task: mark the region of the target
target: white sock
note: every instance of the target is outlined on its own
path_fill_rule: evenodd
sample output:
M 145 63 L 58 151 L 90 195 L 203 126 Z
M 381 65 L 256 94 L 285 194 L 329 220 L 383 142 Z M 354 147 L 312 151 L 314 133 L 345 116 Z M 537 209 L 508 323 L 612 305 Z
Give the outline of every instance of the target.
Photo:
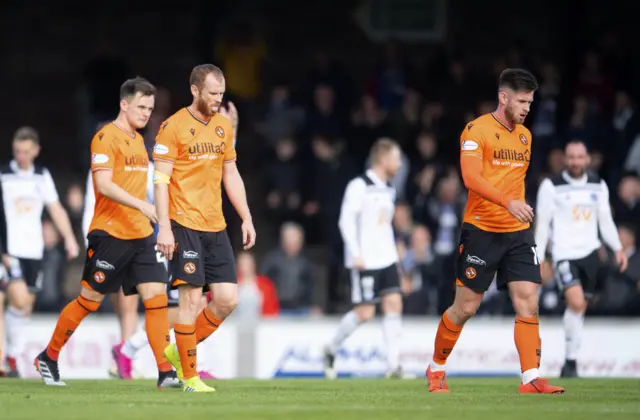
M 446 370 L 445 368 L 446 364 L 439 364 L 432 360 L 429 365 L 431 371 L 435 372 L 438 371 L 442 371 Z
M 29 323 L 30 319 L 24 312 L 14 307 L 10 306 L 6 309 L 5 319 L 5 324 L 7 347 L 7 357 L 11 357 L 16 358 L 20 357 L 23 350 L 23 337 L 27 335 L 26 330 Z
M 388 369 L 391 371 L 398 369 L 400 366 L 400 341 L 402 333 L 402 318 L 400 313 L 392 313 L 390 314 L 385 314 L 383 318 L 383 330 L 385 342 L 387 350 L 387 357 Z
M 147 335 L 146 330 L 142 328 L 132 335 L 124 344 L 121 351 L 125 356 L 131 359 L 134 359 L 138 351 L 145 346 L 149 344 Z
M 571 360 L 575 361 L 577 359 L 580 347 L 582 334 L 584 323 L 584 314 L 576 312 L 569 308 L 566 308 L 564 313 L 563 320 L 565 332 L 565 354 L 566 360 Z
M 335 354 L 339 349 L 344 341 L 355 331 L 360 324 L 360 320 L 354 310 L 352 310 L 343 316 L 341 320 L 337 331 L 329 347 L 330 351 Z
M 533 368 L 526 371 L 522 373 L 522 383 L 525 384 L 530 382 L 535 379 L 539 377 L 539 371 L 537 368 Z

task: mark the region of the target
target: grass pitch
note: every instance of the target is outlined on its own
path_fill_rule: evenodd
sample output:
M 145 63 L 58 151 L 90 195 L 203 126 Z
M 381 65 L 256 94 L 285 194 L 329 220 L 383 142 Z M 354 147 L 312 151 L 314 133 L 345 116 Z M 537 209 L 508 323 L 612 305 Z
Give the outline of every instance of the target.
M 448 394 L 428 394 L 425 379 L 396 381 L 379 379 L 341 379 L 336 381 L 295 379 L 262 381 L 254 380 L 209 381 L 218 391 L 212 394 L 190 394 L 175 390 L 156 390 L 154 381 L 139 380 L 131 381 L 104 380 L 100 381 L 68 381 L 68 386 L 63 388 L 46 387 L 40 381 L 0 379 L 0 418 L 10 420 L 34 419 L 41 420 L 61 420 L 206 419 L 294 419 L 298 420 L 325 419 L 408 420 L 412 419 L 457 420 L 466 418 L 495 420 L 502 419 L 534 420 L 573 419 L 640 419 L 640 379 L 591 379 L 555 380 L 551 383 L 565 386 L 567 391 L 562 395 L 521 395 L 517 393 L 518 380 L 514 378 L 449 378 L 448 382 L 452 392 Z

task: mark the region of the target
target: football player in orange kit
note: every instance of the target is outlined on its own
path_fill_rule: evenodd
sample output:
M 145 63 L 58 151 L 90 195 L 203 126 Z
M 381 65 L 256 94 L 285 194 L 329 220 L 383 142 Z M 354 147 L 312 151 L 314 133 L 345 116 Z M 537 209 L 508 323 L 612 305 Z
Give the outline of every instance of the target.
M 525 175 L 530 162 L 532 136 L 529 130 L 522 125 L 529 111 L 538 84 L 534 76 L 524 69 L 505 69 L 500 76 L 498 94 L 499 104 L 496 111 L 482 116 L 467 124 L 461 135 L 460 142 L 462 175 L 465 185 L 469 189 L 456 263 L 456 292 L 454 303 L 443 314 L 436 335 L 433 359 L 426 372 L 429 392 L 448 392 L 445 370 L 445 365 L 465 324 L 477 311 L 484 295 L 496 275 L 499 289 L 509 291 L 516 312 L 514 337 L 521 364 L 522 379 L 519 393 L 563 394 L 564 389 L 550 384 L 547 380 L 539 377 L 541 350 L 538 314 L 538 291 L 541 280 L 540 265 L 531 225 L 534 215 L 533 209 L 525 202 Z

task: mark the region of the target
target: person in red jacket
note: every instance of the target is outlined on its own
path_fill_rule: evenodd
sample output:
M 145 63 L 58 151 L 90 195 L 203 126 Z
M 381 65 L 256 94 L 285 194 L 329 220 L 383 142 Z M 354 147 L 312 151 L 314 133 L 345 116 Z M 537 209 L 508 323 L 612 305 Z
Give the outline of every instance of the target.
M 241 251 L 237 257 L 237 266 L 239 293 L 238 315 L 246 316 L 269 317 L 274 317 L 278 315 L 280 311 L 280 307 L 274 283 L 270 278 L 256 273 L 256 262 L 252 253 L 245 251 Z

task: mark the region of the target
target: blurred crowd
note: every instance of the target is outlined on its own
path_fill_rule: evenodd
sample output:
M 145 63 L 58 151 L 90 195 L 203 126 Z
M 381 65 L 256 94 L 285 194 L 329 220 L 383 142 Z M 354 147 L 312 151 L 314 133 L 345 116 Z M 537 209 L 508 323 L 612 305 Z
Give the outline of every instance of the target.
M 248 30 L 230 34 L 216 45 L 211 57 L 226 73 L 228 99 L 234 101 L 240 113 L 240 130 L 238 134 L 239 164 L 247 179 L 261 243 L 267 246 L 259 252 L 238 254 L 238 279 L 241 289 L 238 316 L 312 316 L 340 311 L 348 300 L 349 281 L 342 269 L 342 243 L 337 224 L 342 196 L 347 182 L 366 169 L 369 147 L 382 136 L 394 139 L 403 147 L 403 168 L 393 181 L 399 195 L 394 221 L 403 274 L 406 314 L 439 314 L 450 304 L 453 294 L 454 256 L 466 198 L 459 171 L 458 139 L 465 123 L 496 108 L 496 81 L 505 67 L 524 67 L 536 73 L 540 84 L 527 124 L 534 135 L 531 167 L 527 179 L 527 200 L 535 205 L 536 189 L 543 178 L 563 170 L 563 147 L 568 140 L 584 140 L 592 155 L 591 169 L 600 174 L 609 186 L 613 211 L 630 264 L 626 272 L 618 273 L 613 265 L 596 298 L 590 304 L 590 312 L 605 315 L 640 315 L 640 259 L 636 223 L 640 222 L 640 117 L 632 82 L 623 75 L 621 53 L 607 37 L 584 53 L 574 75 L 544 57 L 520 55 L 516 50 L 481 61 L 468 59 L 446 46 L 421 59 L 404 54 L 402 45 L 394 42 L 381 46 L 379 58 L 368 74 L 350 72 L 345 63 L 324 52 L 318 52 L 307 74 L 292 76 L 283 69 L 268 71 L 268 46 Z M 56 231 L 46 220 L 45 286 L 39 300 L 40 308 L 54 310 L 78 289 L 81 260 L 65 267 Z M 107 118 L 97 99 L 111 96 L 128 73 L 126 65 L 119 66 L 111 59 L 110 71 L 99 75 L 95 69 L 105 69 L 105 59 L 88 66 L 81 96 L 85 107 L 85 138 L 90 140 L 92 127 Z M 172 103 L 170 92 L 161 87 L 152 119 L 145 133 L 145 141 L 150 148 L 160 123 L 182 104 Z M 562 314 L 564 305 L 556 290 L 552 272 L 546 272 L 540 311 L 547 314 Z M 78 233 L 82 211 L 83 183 L 70 185 L 66 193 L 66 205 Z M 497 315 L 511 312 L 508 295 L 489 291 L 480 312 Z M 107 79 L 114 79 L 109 90 L 105 89 Z M 602 249 L 602 259 L 610 259 L 606 250 Z

